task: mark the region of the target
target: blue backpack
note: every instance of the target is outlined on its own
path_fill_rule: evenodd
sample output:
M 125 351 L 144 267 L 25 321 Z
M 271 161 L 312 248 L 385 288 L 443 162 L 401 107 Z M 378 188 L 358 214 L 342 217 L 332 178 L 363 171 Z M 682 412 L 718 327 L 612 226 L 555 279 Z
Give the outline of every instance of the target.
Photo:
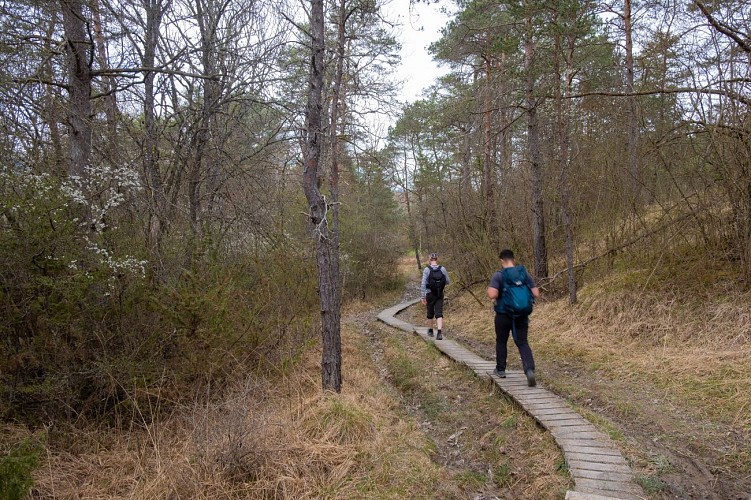
M 501 270 L 501 277 L 502 287 L 501 294 L 495 305 L 494 310 L 499 313 L 506 314 L 513 318 L 524 317 L 532 313 L 533 307 L 533 298 L 531 290 L 527 284 L 527 272 L 524 266 L 519 265 Z

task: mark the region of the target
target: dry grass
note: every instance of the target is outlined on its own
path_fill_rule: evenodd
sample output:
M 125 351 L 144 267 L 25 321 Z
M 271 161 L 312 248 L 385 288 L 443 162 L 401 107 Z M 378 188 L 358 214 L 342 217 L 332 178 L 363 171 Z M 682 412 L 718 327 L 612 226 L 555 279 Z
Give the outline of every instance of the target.
M 362 344 L 362 336 L 347 326 L 343 331 L 345 385 L 342 394 L 321 393 L 318 377 L 319 353 L 312 352 L 288 375 L 272 383 L 261 379 L 249 378 L 237 384 L 221 404 L 197 405 L 179 411 L 164 421 L 146 423 L 131 432 L 80 432 L 72 437 L 75 444 L 67 447 L 70 451 L 51 451 L 44 464 L 37 472 L 33 498 L 353 498 L 364 496 L 382 498 L 431 497 L 440 469 L 429 458 L 431 445 L 415 423 L 398 415 L 399 403 L 382 383 Z
M 436 461 L 445 464 L 447 476 L 439 486 L 442 498 L 494 498 L 545 499 L 562 498 L 569 485 L 569 479 L 562 469 L 563 458 L 552 437 L 521 409 L 503 396 L 493 384 L 484 384 L 468 369 L 452 361 L 416 336 L 402 334 L 389 336 L 384 343 L 384 357 L 393 384 L 403 392 L 405 403 L 436 443 Z
M 534 350 L 549 359 L 577 359 L 588 364 L 593 369 L 618 380 L 649 381 L 685 403 L 698 408 L 706 415 L 747 428 L 751 428 L 751 368 L 751 293 L 736 294 L 728 292 L 727 282 L 708 279 L 707 274 L 724 277 L 716 268 L 701 275 L 691 268 L 692 278 L 678 276 L 670 282 L 650 268 L 611 275 L 608 279 L 589 285 L 580 291 L 580 303 L 571 308 L 564 299 L 539 305 L 532 317 L 530 335 Z M 465 295 L 454 299 L 447 315 L 468 339 L 490 345 L 494 340 L 491 306 L 481 308 L 472 297 Z M 664 286 L 649 285 L 655 279 Z M 476 295 L 485 292 L 478 287 Z

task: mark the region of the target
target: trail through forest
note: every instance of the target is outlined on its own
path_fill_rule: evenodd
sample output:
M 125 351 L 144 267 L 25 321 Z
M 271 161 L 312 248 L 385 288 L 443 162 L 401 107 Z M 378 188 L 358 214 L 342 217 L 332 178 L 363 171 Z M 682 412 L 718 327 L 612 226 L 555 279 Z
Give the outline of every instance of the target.
M 543 386 L 562 396 L 586 417 L 611 436 L 635 469 L 638 481 L 651 498 L 712 499 L 751 499 L 751 476 L 748 469 L 751 434 L 741 423 L 726 422 L 706 415 L 698 401 L 683 401 L 674 394 L 659 387 L 659 380 L 647 381 L 635 374 L 614 373 L 582 352 L 576 341 L 561 335 L 565 326 L 552 317 L 557 312 L 551 305 L 542 305 L 534 312 L 529 339 L 536 357 L 538 379 Z M 445 335 L 465 345 L 487 359 L 494 359 L 494 340 L 489 309 L 484 312 L 472 298 L 448 294 Z M 419 307 L 404 311 L 403 319 L 418 324 L 423 321 Z M 510 346 L 510 369 L 518 369 L 520 364 L 515 348 Z M 638 356 L 638 353 L 624 351 L 614 355 L 622 357 Z
M 433 444 L 431 459 L 442 471 L 443 480 L 435 489 L 433 498 L 513 499 L 524 498 L 562 498 L 570 483 L 561 454 L 550 435 L 493 385 L 476 377 L 471 371 L 449 359 L 416 336 L 387 327 L 375 319 L 380 310 L 372 310 L 358 315 L 343 317 L 345 324 L 357 324 L 368 341 L 372 360 L 386 383 L 397 391 L 405 417 L 416 422 L 424 434 Z M 419 295 L 419 285 L 412 278 L 405 289 L 403 300 Z

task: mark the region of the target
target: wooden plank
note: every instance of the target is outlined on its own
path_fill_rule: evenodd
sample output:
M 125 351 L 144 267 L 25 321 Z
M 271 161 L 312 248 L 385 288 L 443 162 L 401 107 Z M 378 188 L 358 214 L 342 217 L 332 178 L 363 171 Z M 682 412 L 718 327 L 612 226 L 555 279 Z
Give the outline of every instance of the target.
M 524 387 L 520 388 L 510 388 L 510 390 L 520 391 L 524 391 L 527 393 L 520 396 L 524 398 L 525 402 L 527 402 L 531 404 L 536 403 L 542 403 L 553 402 L 570 408 L 561 398 L 548 394 L 542 392 L 536 391 L 531 388 Z
M 543 409 L 552 410 L 566 410 L 568 407 L 562 405 L 557 403 L 535 404 L 528 404 L 522 401 L 516 401 L 530 413 L 533 413 L 538 410 L 545 410 Z
M 580 431 L 574 431 L 565 428 L 562 428 L 551 431 L 557 442 L 560 439 L 580 439 L 601 440 L 605 442 L 610 442 L 608 436 L 601 432 L 596 430 Z
M 597 490 L 593 490 L 585 488 L 581 488 L 580 491 L 596 495 L 601 498 L 603 497 L 612 500 L 640 500 L 644 498 L 644 496 L 640 494 L 635 494 L 624 492 L 618 492 Z
M 575 481 L 576 487 L 577 490 L 586 491 L 598 490 L 604 492 L 618 492 L 629 493 L 633 495 L 641 493 L 638 487 L 634 483 L 628 482 L 623 482 L 609 481 L 580 478 Z
M 502 387 L 503 390 L 514 395 L 514 397 L 520 401 L 528 404 L 541 403 L 549 402 L 560 403 L 560 401 L 548 397 L 546 398 L 542 398 L 538 397 L 533 388 L 529 388 L 525 387 L 521 388 L 514 388 Z
M 565 449 L 566 452 L 587 454 L 598 457 L 597 460 L 599 460 L 599 456 L 609 456 L 622 457 L 620 451 L 614 448 L 602 445 L 596 447 L 580 445 L 576 445 L 572 446 L 566 446 Z
M 558 398 L 545 398 L 531 399 L 525 395 L 520 395 L 518 399 L 519 403 L 530 407 L 531 408 L 538 408 L 542 409 L 557 408 L 571 410 L 571 407 L 562 400 Z
M 632 473 L 628 473 L 607 471 L 595 471 L 584 469 L 577 469 L 569 468 L 569 473 L 574 477 L 578 478 L 604 480 L 622 482 L 632 482 L 634 477 Z
M 576 452 L 569 452 L 566 450 L 562 450 L 564 451 L 564 455 L 567 460 L 576 460 L 582 462 L 594 462 L 601 463 L 622 464 L 626 464 L 625 460 L 621 455 L 615 456 L 601 455 L 597 455 L 595 459 L 592 455 L 588 454 L 584 454 Z
M 566 492 L 565 500 L 613 500 L 615 497 L 590 493 L 586 493 L 572 490 Z
M 507 374 L 506 378 L 500 378 L 500 381 L 504 384 L 511 386 L 527 386 L 527 381 L 526 377 L 511 377 Z
M 576 438 L 555 438 L 556 442 L 562 447 L 580 446 L 591 447 L 602 447 L 614 450 L 617 450 L 613 443 L 602 440 L 583 437 Z
M 543 409 L 535 410 L 535 413 L 540 416 L 551 415 L 549 416 L 567 414 L 577 416 L 581 416 L 576 412 L 569 408 L 554 408 L 550 409 Z
M 563 409 L 560 413 L 552 414 L 540 414 L 535 411 L 535 416 L 537 416 L 548 421 L 564 421 L 575 420 L 581 423 L 581 425 L 588 423 L 585 419 L 578 414 L 569 410 Z
M 592 424 L 578 414 L 567 414 L 561 414 L 560 416 L 552 415 L 539 415 L 539 418 L 544 419 L 549 422 L 553 424 L 567 425 L 569 426 L 573 425 L 582 426 L 592 426 Z
M 545 390 L 538 387 L 530 388 L 525 389 L 529 392 L 527 398 L 530 402 L 539 401 L 548 401 L 548 400 L 557 402 L 571 408 L 571 405 L 567 404 L 565 400 Z
M 566 459 L 569 469 L 587 470 L 594 471 L 598 471 L 628 474 L 632 472 L 628 465 L 622 464 L 616 464 L 596 462 L 589 462 L 572 459 Z
M 569 430 L 584 431 L 588 431 L 592 429 L 592 425 L 580 426 L 555 426 L 551 425 L 546 427 L 550 429 L 551 433 L 561 430 Z
M 540 419 L 544 424 L 551 427 L 570 427 L 585 428 L 589 428 L 592 426 L 587 421 L 580 417 L 580 418 L 564 420 L 550 420 Z
M 562 401 L 551 398 L 545 398 L 531 399 L 524 395 L 519 395 L 518 402 L 522 404 L 532 407 L 541 407 L 549 408 L 553 407 L 558 408 L 570 409 L 571 408 Z M 516 392 L 514 391 L 507 391 L 510 392 Z

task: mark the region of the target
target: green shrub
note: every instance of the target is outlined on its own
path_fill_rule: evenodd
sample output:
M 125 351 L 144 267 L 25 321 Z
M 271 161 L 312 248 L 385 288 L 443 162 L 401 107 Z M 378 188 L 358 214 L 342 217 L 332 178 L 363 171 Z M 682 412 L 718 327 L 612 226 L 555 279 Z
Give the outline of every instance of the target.
M 39 457 L 42 451 L 41 444 L 30 438 L 24 440 L 12 449 L 0 459 L 0 498 L 8 500 L 25 499 L 34 483 L 33 474 L 34 470 L 39 466 Z

